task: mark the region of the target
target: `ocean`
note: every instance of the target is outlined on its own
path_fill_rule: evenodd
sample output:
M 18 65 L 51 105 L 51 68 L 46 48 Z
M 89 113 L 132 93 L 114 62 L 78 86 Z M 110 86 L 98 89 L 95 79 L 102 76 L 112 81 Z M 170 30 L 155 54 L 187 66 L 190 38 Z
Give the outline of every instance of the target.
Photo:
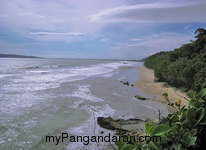
M 147 97 L 152 98 L 152 96 L 143 94 L 137 87 L 124 85 L 121 81 L 132 84 L 139 79 L 137 66 L 143 66 L 143 62 L 125 61 L 99 60 L 79 59 L 41 59 L 19 58 L 1 58 L 0 61 L 0 149 L 8 150 L 11 149 L 35 149 L 39 150 L 46 149 L 96 149 L 96 143 L 85 145 L 80 142 L 73 143 L 69 142 L 64 142 L 57 145 L 45 142 L 46 135 L 57 135 L 66 132 L 70 135 L 86 135 L 90 136 L 95 134 L 99 135 L 101 131 L 104 134 L 108 134 L 108 132 L 114 132 L 100 128 L 96 122 L 97 117 L 111 117 L 115 119 L 123 118 L 124 119 L 134 118 L 147 119 L 153 119 L 158 118 L 158 109 L 162 110 L 163 114 L 167 114 L 167 109 L 160 103 L 153 101 L 139 101 L 134 97 L 136 94 Z M 101 143 L 99 146 L 103 149 L 106 145 Z

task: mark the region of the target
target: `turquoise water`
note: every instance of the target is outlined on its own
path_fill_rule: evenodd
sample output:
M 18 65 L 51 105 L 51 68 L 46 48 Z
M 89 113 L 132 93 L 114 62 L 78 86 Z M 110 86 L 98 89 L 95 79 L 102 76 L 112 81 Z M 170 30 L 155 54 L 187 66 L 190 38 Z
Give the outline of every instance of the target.
M 121 117 L 128 118 L 133 117 L 145 119 L 153 119 L 157 117 L 157 109 L 161 109 L 167 114 L 167 110 L 160 103 L 146 101 L 142 102 L 137 101 L 134 97 L 135 93 L 145 96 L 139 89 L 134 87 L 124 85 L 119 81 L 128 81 L 133 84 L 138 78 L 138 72 L 137 67 L 144 65 L 140 62 L 122 61 L 92 60 L 77 59 L 14 59 L 5 58 L 0 60 L 0 144 L 0 149 L 82 149 L 96 149 L 94 144 L 86 146 L 81 143 L 68 143 L 70 142 L 61 143 L 57 146 L 45 142 L 45 136 L 60 134 L 65 131 L 71 135 L 94 135 L 94 128 L 97 135 L 102 131 L 106 133 L 110 132 L 102 129 L 95 123 L 98 116 L 111 116 L 116 119 Z

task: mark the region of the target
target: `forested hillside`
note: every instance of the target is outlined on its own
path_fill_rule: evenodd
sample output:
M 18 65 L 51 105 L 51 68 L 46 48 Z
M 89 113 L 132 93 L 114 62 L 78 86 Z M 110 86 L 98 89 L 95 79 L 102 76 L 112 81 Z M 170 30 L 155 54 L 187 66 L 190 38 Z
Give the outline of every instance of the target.
M 158 142 L 148 141 L 141 142 L 132 140 L 129 144 L 123 141 L 119 142 L 118 146 L 120 150 L 146 150 L 144 149 L 153 150 L 200 150 L 205 149 L 206 133 L 206 87 L 205 89 L 206 81 L 206 30 L 200 28 L 195 31 L 196 35 L 196 40 L 179 48 L 169 52 L 161 52 L 151 56 L 145 61 L 145 65 L 149 68 L 154 69 L 155 75 L 159 81 L 166 81 L 171 85 L 180 88 L 185 88 L 185 90 L 192 90 L 188 92 L 190 97 L 189 102 L 189 106 L 187 107 L 181 104 L 181 99 L 178 99 L 175 103 L 170 102 L 169 96 L 167 93 L 163 93 L 163 97 L 167 100 L 169 106 L 175 110 L 175 113 L 169 115 L 158 120 L 151 121 L 147 121 L 145 125 L 145 134 L 152 137 L 156 136 L 160 136 L 163 140 Z
M 181 47 L 172 51 L 166 52 L 160 52 L 149 57 L 148 58 L 145 62 L 145 66 L 149 68 L 154 69 L 155 75 L 159 81 L 164 81 L 173 86 L 178 88 L 182 88 L 187 91 L 190 90 L 200 91 L 203 87 L 206 87 L 206 30 L 202 28 L 200 28 L 195 31 L 196 37 L 195 35 L 196 40 L 184 45 Z

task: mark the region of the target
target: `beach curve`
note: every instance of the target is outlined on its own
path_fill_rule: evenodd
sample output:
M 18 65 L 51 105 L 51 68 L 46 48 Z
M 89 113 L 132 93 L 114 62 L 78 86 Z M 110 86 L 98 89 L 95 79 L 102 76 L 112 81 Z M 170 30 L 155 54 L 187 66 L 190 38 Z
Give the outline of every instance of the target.
M 184 106 L 185 104 L 187 108 L 188 104 L 188 100 L 186 99 L 189 99 L 187 95 L 187 93 L 181 92 L 181 91 L 171 87 L 166 86 L 161 82 L 156 82 L 155 79 L 154 71 L 151 69 L 144 67 L 146 66 L 140 66 L 142 67 L 138 67 L 138 71 L 140 79 L 135 82 L 134 85 L 135 87 L 139 88 L 142 92 L 146 94 L 151 95 L 155 98 L 154 99 L 158 100 L 163 103 L 167 104 L 167 102 L 162 95 L 164 93 L 168 93 L 169 99 L 171 103 L 175 102 L 179 99 L 181 99 L 182 103 L 181 105 Z M 175 112 L 173 111 L 175 110 L 168 106 L 167 108 L 168 108 L 169 113 Z

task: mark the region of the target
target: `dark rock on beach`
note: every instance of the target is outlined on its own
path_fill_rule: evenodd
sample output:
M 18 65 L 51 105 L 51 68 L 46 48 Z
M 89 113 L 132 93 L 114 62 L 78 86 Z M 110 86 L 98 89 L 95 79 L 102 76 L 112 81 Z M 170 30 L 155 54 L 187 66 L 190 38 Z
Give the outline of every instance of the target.
M 119 81 L 125 85 L 130 86 L 132 86 L 133 88 L 134 84 L 131 84 L 127 81 L 128 82 Z
M 150 100 L 147 98 L 145 98 L 141 96 L 137 95 L 135 95 L 135 99 L 136 98 L 140 100 Z
M 116 123 L 118 122 L 116 121 L 110 117 L 106 118 L 102 117 L 98 117 L 97 119 L 97 123 L 103 128 L 111 130 L 121 129 L 121 128 L 120 124 Z
M 129 86 L 129 82 L 128 81 L 126 82 L 122 83 Z
M 128 86 L 130 85 L 128 81 L 127 82 L 119 81 L 125 85 L 129 85 Z
M 105 117 L 107 118 L 102 117 L 98 117 L 97 119 L 97 123 L 98 123 L 100 127 L 110 130 L 116 130 L 120 132 L 124 131 L 128 131 L 133 129 L 137 129 L 141 130 L 144 129 L 145 120 L 144 120 L 133 118 L 125 120 L 123 119 L 118 119 L 116 120 L 110 117 Z

